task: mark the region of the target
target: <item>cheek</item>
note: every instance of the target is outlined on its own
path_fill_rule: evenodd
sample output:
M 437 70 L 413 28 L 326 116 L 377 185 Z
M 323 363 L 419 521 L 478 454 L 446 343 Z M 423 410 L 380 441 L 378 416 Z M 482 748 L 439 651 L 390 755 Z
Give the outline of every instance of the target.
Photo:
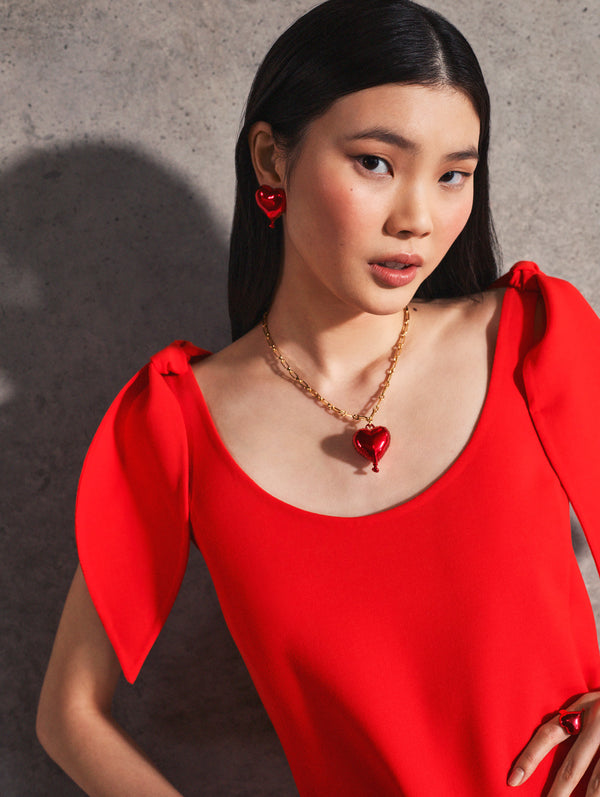
M 329 186 L 324 193 L 324 198 L 327 210 L 327 220 L 330 227 L 330 233 L 336 236 L 339 240 L 339 244 L 343 245 L 344 240 L 355 237 L 358 230 L 364 227 L 368 214 L 368 209 L 361 196 L 361 192 L 353 189 L 336 186 Z
M 297 203 L 290 209 L 297 212 L 297 219 L 300 223 L 305 240 L 325 239 L 329 243 L 339 247 L 360 228 L 360 223 L 365 217 L 365 202 L 360 191 L 344 183 L 344 181 L 323 175 L 308 184 L 303 184 L 297 196 Z
M 444 233 L 444 237 L 452 243 L 463 230 L 469 218 L 472 208 L 473 200 L 472 193 L 462 202 L 458 203 L 448 210 L 443 219 L 442 226 Z

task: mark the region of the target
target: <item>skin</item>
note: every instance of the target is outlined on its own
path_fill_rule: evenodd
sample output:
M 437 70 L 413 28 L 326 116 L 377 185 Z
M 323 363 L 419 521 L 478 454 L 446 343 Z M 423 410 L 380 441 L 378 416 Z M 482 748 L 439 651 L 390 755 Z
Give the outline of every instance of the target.
M 424 303 L 413 300 L 418 286 L 437 266 L 466 223 L 472 208 L 479 121 L 468 97 L 453 89 L 387 84 L 344 97 L 310 125 L 294 158 L 276 146 L 269 125 L 260 121 L 250 130 L 249 143 L 258 183 L 286 189 L 287 209 L 283 217 L 284 257 L 282 276 L 268 318 L 273 338 L 296 370 L 316 389 L 340 407 L 363 413 L 379 390 L 407 304 L 411 310 L 410 328 L 392 382 L 375 421 L 391 430 L 392 443 L 376 476 L 353 450 L 350 437 L 357 426 L 327 412 L 293 384 L 273 360 L 260 327 L 193 368 L 223 443 L 243 470 L 266 491 L 288 503 L 324 515 L 361 516 L 405 502 L 432 484 L 454 461 L 469 442 L 487 395 L 504 291 L 490 290 L 480 297 Z M 78 570 L 65 606 L 40 700 L 38 736 L 50 754 L 90 795 L 178 795 L 111 718 L 110 707 L 120 668 Z M 560 772 L 550 796 L 568 795 L 600 742 L 600 711 L 594 694 L 577 701 L 589 705 L 582 734 L 566 759 L 573 762 L 573 778 L 567 782 Z M 401 253 L 419 255 L 423 261 L 410 285 L 391 288 L 368 265 Z M 543 756 L 567 737 L 554 720 L 540 729 L 517 761 L 529 777 Z
M 78 567 L 66 600 L 41 693 L 36 724 L 38 739 L 47 752 L 87 794 L 96 797 L 180 797 L 180 793 L 166 781 L 136 744 L 112 718 L 110 708 L 120 673 L 119 663 L 90 598 L 82 573 Z
M 303 305 L 319 306 L 311 312 L 337 325 L 370 315 L 387 316 L 385 325 L 397 329 L 396 313 L 411 299 L 419 284 L 434 270 L 465 224 L 471 211 L 475 158 L 447 158 L 448 154 L 472 148 L 476 152 L 479 121 L 470 101 L 462 94 L 451 90 L 440 91 L 418 86 L 384 85 L 339 100 L 328 113 L 313 123 L 291 175 L 284 177 L 288 209 L 284 223 L 285 255 L 283 279 L 270 313 L 273 324 L 282 327 L 280 316 L 298 306 L 298 290 Z M 426 260 L 415 281 L 402 290 L 384 290 L 364 264 L 401 252 L 419 254 Z M 261 124 L 254 129 L 257 163 L 269 155 L 269 130 Z M 406 138 L 405 149 L 377 137 L 378 129 Z M 285 163 L 276 157 L 277 170 L 286 172 Z M 369 138 L 356 137 L 373 131 Z
M 350 439 L 356 425 L 341 422 L 291 386 L 274 366 L 260 327 L 196 367 L 196 375 L 223 440 L 241 467 L 266 491 L 296 506 L 329 515 L 364 515 L 394 506 L 422 491 L 445 471 L 468 443 L 485 399 L 503 292 L 494 290 L 475 301 L 416 303 L 412 299 L 419 284 L 434 270 L 465 224 L 472 208 L 474 157 L 449 159 L 450 154 L 477 149 L 480 122 L 469 100 L 460 91 L 388 84 L 339 99 L 323 116 L 313 122 L 292 162 L 275 146 L 269 125 L 259 123 L 251 130 L 250 141 L 258 182 L 286 189 L 287 211 L 283 219 L 285 257 L 281 281 L 268 316 L 273 338 L 289 360 L 314 388 L 340 407 L 361 412 L 378 390 L 401 326 L 404 305 L 411 304 L 411 323 L 399 364 L 376 420 L 390 429 L 402 445 L 391 445 L 380 473 L 372 480 L 369 462 L 357 459 Z M 399 253 L 418 254 L 424 259 L 412 284 L 392 289 L 373 275 L 368 264 Z M 355 136 L 374 129 L 386 129 L 411 146 Z M 274 470 L 271 464 L 283 448 L 287 454 Z M 227 390 L 233 373 L 241 390 Z
M 570 710 L 583 712 L 583 727 L 564 760 L 548 793 L 548 797 L 568 797 L 589 769 L 600 746 L 600 692 L 590 692 L 565 707 Z M 571 738 L 558 723 L 558 717 L 554 717 L 539 727 L 530 742 L 518 757 L 510 773 L 508 783 L 513 786 L 520 786 L 528 780 L 542 760 L 558 745 Z M 594 797 L 600 794 L 600 763 L 595 763 L 586 792 L 586 797 Z

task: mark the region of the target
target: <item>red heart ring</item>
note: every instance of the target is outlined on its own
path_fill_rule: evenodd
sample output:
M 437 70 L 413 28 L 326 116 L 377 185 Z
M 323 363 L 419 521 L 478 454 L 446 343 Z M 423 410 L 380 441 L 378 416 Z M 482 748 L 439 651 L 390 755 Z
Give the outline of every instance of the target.
M 378 463 L 389 447 L 391 438 L 389 431 L 386 427 L 368 425 L 364 428 L 356 431 L 353 436 L 353 443 L 356 450 L 359 454 L 372 462 L 374 472 L 379 472 Z
M 271 222 L 268 227 L 274 228 L 275 220 L 286 210 L 286 202 L 285 191 L 280 188 L 275 189 L 266 185 L 261 185 L 255 193 L 256 202 Z
M 582 711 L 559 710 L 559 723 L 564 730 L 570 735 L 577 735 L 581 731 L 582 723 Z

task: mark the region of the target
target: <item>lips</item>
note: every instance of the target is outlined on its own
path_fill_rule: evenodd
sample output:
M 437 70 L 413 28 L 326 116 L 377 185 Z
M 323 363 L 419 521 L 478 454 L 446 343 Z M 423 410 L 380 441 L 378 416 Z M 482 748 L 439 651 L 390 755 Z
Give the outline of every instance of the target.
M 395 270 L 400 270 L 414 266 L 418 267 L 423 265 L 423 261 L 422 257 L 416 254 L 408 253 L 401 253 L 397 255 L 383 257 L 382 259 L 372 261 L 371 264 Z
M 385 261 L 381 262 L 378 262 L 374 264 L 384 267 L 397 270 L 401 270 L 410 267 L 410 264 L 403 264 L 398 262 L 392 261 Z
M 416 265 L 402 264 L 395 260 L 393 261 L 383 261 L 392 263 L 392 267 L 375 263 L 369 263 L 369 270 L 379 285 L 386 288 L 398 288 L 407 285 L 415 280 L 419 269 Z

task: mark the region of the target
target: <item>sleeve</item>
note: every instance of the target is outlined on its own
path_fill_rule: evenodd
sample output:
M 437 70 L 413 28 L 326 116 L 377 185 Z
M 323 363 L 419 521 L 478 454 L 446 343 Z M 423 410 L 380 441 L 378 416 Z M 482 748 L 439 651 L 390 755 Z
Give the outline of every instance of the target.
M 169 614 L 182 581 L 189 552 L 188 450 L 185 425 L 179 403 L 153 358 L 121 391 L 104 417 L 87 453 L 79 482 L 76 507 L 76 537 L 81 566 L 92 599 L 128 681 L 133 682 Z
M 523 377 L 530 413 L 545 451 L 564 488 L 585 532 L 597 566 L 600 572 L 600 319 L 581 294 L 569 282 L 545 275 L 534 263 L 519 263 L 510 271 L 509 284 L 539 292 L 544 304 L 546 321 L 543 335 L 527 354 L 523 364 Z

